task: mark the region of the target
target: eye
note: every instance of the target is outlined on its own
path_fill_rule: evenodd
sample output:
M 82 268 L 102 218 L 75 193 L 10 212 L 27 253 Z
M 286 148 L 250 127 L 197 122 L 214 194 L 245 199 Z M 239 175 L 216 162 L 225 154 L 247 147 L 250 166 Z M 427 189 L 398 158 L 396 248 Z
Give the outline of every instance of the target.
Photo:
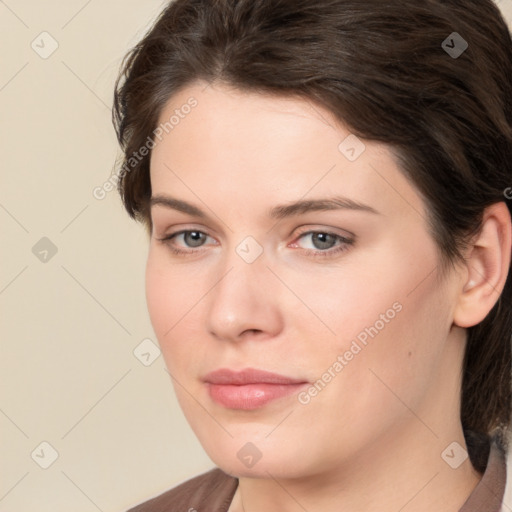
M 157 238 L 158 241 L 168 246 L 174 254 L 186 254 L 195 252 L 196 249 L 200 249 L 210 238 L 215 244 L 215 240 L 203 232 L 196 230 L 182 230 L 168 235 L 163 238 Z
M 325 257 L 334 256 L 348 248 L 348 246 L 354 243 L 353 239 L 347 238 L 338 234 L 325 231 L 311 231 L 299 234 L 295 241 L 289 246 L 299 248 L 306 252 L 308 256 L 319 257 Z M 206 246 L 210 240 L 210 245 L 217 245 L 216 241 L 204 232 L 197 230 L 183 230 L 168 235 L 163 238 L 157 238 L 158 241 L 164 244 L 174 253 L 180 255 L 193 254 L 202 251 L 202 247 Z
M 340 237 L 329 233 L 317 232 L 310 232 L 312 233 L 307 233 L 301 236 L 301 239 L 310 239 L 310 245 L 314 247 L 304 247 L 320 250 L 326 250 L 330 249 L 335 246 L 337 242 Z
M 315 257 L 324 257 L 333 256 L 343 251 L 347 250 L 350 245 L 354 243 L 354 240 L 340 235 L 338 234 L 325 231 L 310 231 L 300 234 L 296 240 L 292 245 L 292 247 L 297 247 Z
M 204 244 L 208 237 L 206 234 L 199 231 L 184 231 L 186 232 L 179 233 L 175 235 L 175 238 L 180 239 L 184 242 L 186 246 L 193 248 L 199 247 Z

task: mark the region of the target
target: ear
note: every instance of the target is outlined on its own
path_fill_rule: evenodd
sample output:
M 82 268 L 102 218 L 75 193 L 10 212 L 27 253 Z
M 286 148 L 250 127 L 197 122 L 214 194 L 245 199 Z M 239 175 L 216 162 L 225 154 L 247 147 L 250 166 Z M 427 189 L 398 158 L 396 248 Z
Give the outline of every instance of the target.
M 481 232 L 473 239 L 467 251 L 463 270 L 460 290 L 454 313 L 454 323 L 460 327 L 471 327 L 481 322 L 487 315 L 496 303 L 500 296 L 505 285 L 510 268 L 512 240 L 512 229 L 510 213 L 504 201 L 489 206 L 484 212 Z

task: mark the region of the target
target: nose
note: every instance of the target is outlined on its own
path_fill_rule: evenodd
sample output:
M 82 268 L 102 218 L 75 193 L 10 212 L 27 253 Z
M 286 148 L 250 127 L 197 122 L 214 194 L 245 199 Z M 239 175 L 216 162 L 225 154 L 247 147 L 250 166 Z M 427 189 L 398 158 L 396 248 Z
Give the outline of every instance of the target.
M 283 314 L 280 303 L 279 283 L 267 267 L 263 257 L 252 263 L 247 263 L 236 254 L 226 263 L 225 271 L 216 283 L 209 294 L 206 325 L 209 332 L 215 337 L 226 341 L 237 342 L 250 338 L 263 340 L 272 338 L 278 335 L 283 328 Z

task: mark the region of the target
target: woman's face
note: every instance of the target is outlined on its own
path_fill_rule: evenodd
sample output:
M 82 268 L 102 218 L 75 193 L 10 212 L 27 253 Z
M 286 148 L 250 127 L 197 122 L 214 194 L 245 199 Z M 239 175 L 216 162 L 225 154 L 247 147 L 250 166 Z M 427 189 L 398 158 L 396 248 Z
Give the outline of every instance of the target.
M 441 429 L 441 414 L 447 411 L 457 419 L 459 365 L 463 346 L 463 330 L 451 326 L 460 279 L 453 273 L 440 281 L 437 247 L 427 229 L 425 204 L 401 172 L 387 147 L 355 138 L 324 109 L 300 99 L 268 97 L 197 83 L 174 96 L 161 114 L 160 123 L 174 120 L 161 130 L 151 157 L 152 214 L 153 228 L 147 265 L 147 299 L 150 316 L 185 416 L 212 460 L 226 471 L 239 476 L 300 476 L 324 472 L 360 456 L 377 457 L 378 447 L 414 434 L 419 443 Z

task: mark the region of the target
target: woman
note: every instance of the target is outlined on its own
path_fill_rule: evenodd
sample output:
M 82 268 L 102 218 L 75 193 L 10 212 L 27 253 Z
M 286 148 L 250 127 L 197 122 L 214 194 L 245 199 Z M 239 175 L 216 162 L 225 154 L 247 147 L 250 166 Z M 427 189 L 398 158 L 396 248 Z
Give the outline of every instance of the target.
M 115 92 L 114 120 L 124 157 L 119 173 L 119 189 L 129 215 L 145 223 L 151 240 L 146 271 L 149 314 L 185 417 L 217 468 L 132 509 L 136 511 L 416 511 L 498 511 L 502 505 L 506 475 L 505 460 L 511 403 L 511 203 L 505 191 L 512 185 L 512 42 L 504 21 L 491 0 L 318 0 L 177 0 L 169 4 L 145 38 L 127 56 Z

